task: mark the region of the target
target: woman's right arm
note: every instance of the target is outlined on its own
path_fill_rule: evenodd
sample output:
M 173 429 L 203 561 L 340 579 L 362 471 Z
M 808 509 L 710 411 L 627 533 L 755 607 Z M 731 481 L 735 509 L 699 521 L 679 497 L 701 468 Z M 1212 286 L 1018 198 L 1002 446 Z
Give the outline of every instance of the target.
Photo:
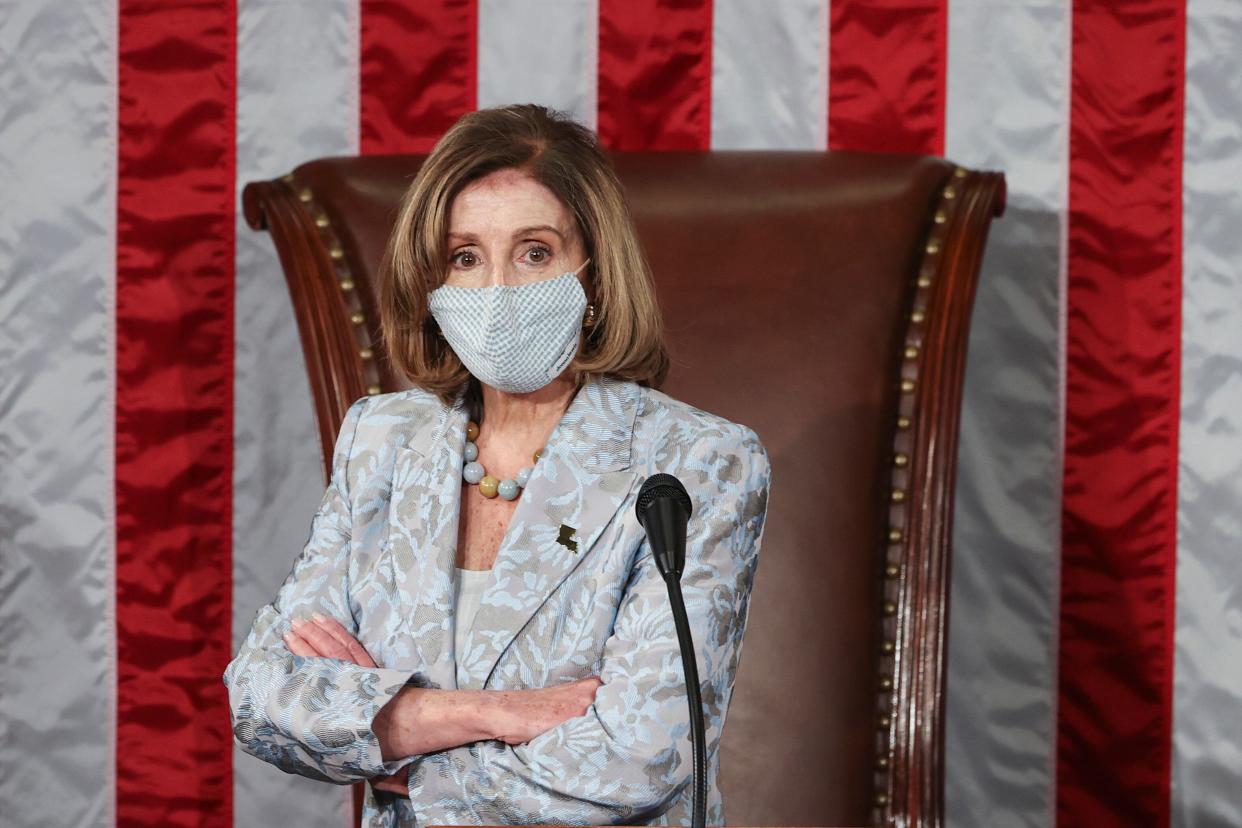
M 385 761 L 371 724 L 380 710 L 405 687 L 413 672 L 362 666 L 334 659 L 303 657 L 290 652 L 283 640 L 294 620 L 318 612 L 340 619 L 353 619 L 346 598 L 352 526 L 348 472 L 356 431 L 370 398 L 362 398 L 349 407 L 335 442 L 330 481 L 311 526 L 310 537 L 272 603 L 259 610 L 247 638 L 223 675 L 231 705 L 234 737 L 246 751 L 291 773 L 342 784 L 365 778 L 392 773 L 410 761 L 407 757 Z

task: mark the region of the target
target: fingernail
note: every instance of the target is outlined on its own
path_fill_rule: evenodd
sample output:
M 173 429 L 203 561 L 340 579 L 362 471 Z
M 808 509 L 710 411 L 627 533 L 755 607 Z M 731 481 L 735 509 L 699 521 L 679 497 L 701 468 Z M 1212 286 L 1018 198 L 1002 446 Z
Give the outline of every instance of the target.
M 312 613 L 312 617 L 315 621 L 319 622 L 323 622 L 327 620 L 326 616 L 321 613 L 317 611 Z
M 299 628 L 306 623 L 304 619 L 300 618 L 294 618 L 291 622 L 291 627 L 295 629 Z

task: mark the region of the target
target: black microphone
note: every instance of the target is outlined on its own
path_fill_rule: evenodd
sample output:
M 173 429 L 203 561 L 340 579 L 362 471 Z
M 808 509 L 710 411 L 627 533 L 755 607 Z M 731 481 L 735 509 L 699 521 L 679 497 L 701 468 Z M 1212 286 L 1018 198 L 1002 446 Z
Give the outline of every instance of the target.
M 646 479 L 639 490 L 636 506 L 637 518 L 647 534 L 655 562 L 667 586 L 681 653 L 689 708 L 693 754 L 693 828 L 704 828 L 706 803 L 706 754 L 705 729 L 696 657 L 681 590 L 680 578 L 684 569 L 687 524 L 692 512 L 692 503 L 683 484 L 673 475 L 660 473 Z

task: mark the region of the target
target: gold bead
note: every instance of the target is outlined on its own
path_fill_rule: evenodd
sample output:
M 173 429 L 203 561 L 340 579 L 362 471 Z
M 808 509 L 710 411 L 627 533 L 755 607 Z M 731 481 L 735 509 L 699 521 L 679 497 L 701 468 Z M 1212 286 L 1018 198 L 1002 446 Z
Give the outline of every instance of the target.
M 473 442 L 477 440 L 479 433 L 479 427 L 474 421 L 469 421 L 467 425 L 467 440 Z
M 906 378 L 901 381 L 900 388 L 903 393 L 910 393 L 914 391 L 915 383 L 913 379 Z
M 328 218 L 324 215 L 316 216 L 315 222 L 316 226 L 320 228 L 325 228 L 329 226 L 329 222 Z
M 478 485 L 480 494 L 489 499 L 497 495 L 499 480 L 490 474 L 484 476 L 480 481 Z
M 906 467 L 909 463 L 909 455 L 902 453 L 897 453 L 894 457 L 894 465 L 900 468 Z
M 368 395 L 376 395 L 380 394 L 382 390 L 380 385 L 374 384 L 367 387 L 367 391 Z
M 925 289 L 930 287 L 932 283 L 932 278 L 925 276 L 923 276 L 918 279 L 916 283 L 919 288 Z
M 543 453 L 544 449 L 542 448 L 533 453 L 533 463 L 538 463 Z
M 890 617 L 896 615 L 897 611 L 897 605 L 893 602 L 885 602 L 883 609 L 885 615 Z
M 881 716 L 878 721 L 878 726 L 880 730 L 887 730 L 891 725 L 891 719 L 886 716 Z
M 906 498 L 905 490 L 898 488 L 892 490 L 890 497 L 893 503 L 902 503 Z
M 884 756 L 878 757 L 876 762 L 877 766 L 880 770 L 886 770 L 889 766 L 889 761 L 888 757 Z
M 343 258 L 344 254 L 342 249 L 339 245 L 330 248 L 329 253 L 330 257 L 334 260 L 339 260 Z
M 917 358 L 919 354 L 918 346 L 910 345 L 904 349 L 904 357 L 908 360 L 913 360 Z
M 359 351 L 359 355 L 362 360 L 369 360 L 373 358 L 373 350 L 370 348 L 364 348 Z
M 888 803 L 888 798 L 886 794 L 880 793 L 875 796 L 875 802 L 876 806 L 881 808 L 885 807 Z
M 948 186 L 944 188 L 943 194 L 944 198 L 950 200 L 956 197 L 956 189 L 952 186 Z
M 287 183 L 293 183 L 294 179 L 294 176 L 292 172 L 284 174 L 286 175 L 281 176 L 281 180 Z
M 915 309 L 911 314 L 911 321 L 915 323 L 922 323 L 925 318 L 925 312 L 920 309 Z
M 958 178 L 965 178 L 967 175 L 967 169 L 959 167 L 954 170 L 954 176 Z
M 939 252 L 940 246 L 938 241 L 933 240 L 928 242 L 925 249 L 928 254 L 935 254 Z
M 308 189 L 304 189 L 299 192 L 299 199 L 303 202 L 309 202 L 312 198 L 312 191 Z
M 356 325 L 360 325 L 364 323 L 365 319 L 363 313 L 359 311 L 356 311 L 350 314 L 350 321 Z
M 947 214 L 942 210 L 938 210 L 934 216 L 934 222 L 937 224 L 942 224 L 946 222 L 947 218 Z
M 900 574 L 900 568 L 894 564 L 888 564 L 885 569 L 885 576 L 890 579 L 895 578 Z
M 354 282 L 350 279 L 344 279 L 339 283 L 342 291 L 348 292 L 354 290 Z
M 890 528 L 888 535 L 888 539 L 891 544 L 897 544 L 901 542 L 904 536 L 902 530 L 899 528 Z
M 911 424 L 910 418 L 904 415 L 898 417 L 897 422 L 897 429 L 904 430 L 909 428 Z
M 885 654 L 892 654 L 895 650 L 895 646 L 894 642 L 890 641 L 884 641 L 882 645 L 882 652 Z
M 881 689 L 886 691 L 891 689 L 893 685 L 892 679 L 886 676 L 880 679 L 879 685 Z

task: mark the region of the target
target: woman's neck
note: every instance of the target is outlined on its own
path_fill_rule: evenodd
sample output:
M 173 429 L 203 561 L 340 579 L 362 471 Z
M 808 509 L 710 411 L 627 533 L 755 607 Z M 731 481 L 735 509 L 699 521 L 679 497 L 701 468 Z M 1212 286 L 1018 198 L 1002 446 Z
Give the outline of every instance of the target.
M 478 444 L 481 454 L 490 457 L 492 462 L 486 465 L 490 473 L 494 463 L 500 466 L 498 471 L 515 473 L 517 468 L 530 464 L 533 452 L 543 447 L 576 393 L 578 386 L 573 379 L 563 376 L 542 388 L 526 394 L 513 394 L 501 391 L 486 385 L 481 385 L 483 414 Z

